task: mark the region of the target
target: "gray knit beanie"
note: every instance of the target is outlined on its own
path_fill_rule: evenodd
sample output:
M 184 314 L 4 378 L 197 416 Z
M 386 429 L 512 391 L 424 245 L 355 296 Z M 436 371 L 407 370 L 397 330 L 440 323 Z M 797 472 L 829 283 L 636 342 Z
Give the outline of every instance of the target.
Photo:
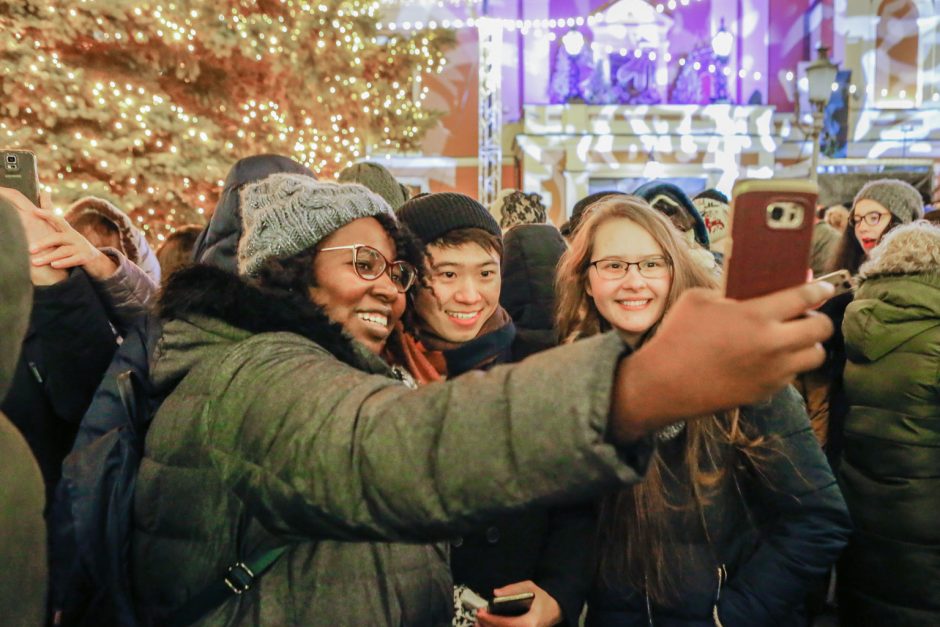
M 238 270 L 241 275 L 255 274 L 269 258 L 291 256 L 312 247 L 338 229 L 357 219 L 385 215 L 395 218 L 394 213 L 382 198 L 361 185 L 318 181 L 307 176 L 277 172 L 259 182 L 243 187 L 241 197 L 243 232 L 238 247 Z
M 359 183 L 375 193 L 383 197 L 395 212 L 408 198 L 403 187 L 385 167 L 380 164 L 369 162 L 362 162 L 348 167 L 341 171 L 338 176 L 339 182 Z
M 907 182 L 895 179 L 881 179 L 867 182 L 855 196 L 853 203 L 853 211 L 858 202 L 865 199 L 877 202 L 892 214 L 902 223 L 908 223 L 920 218 L 923 214 L 923 200 L 919 191 Z

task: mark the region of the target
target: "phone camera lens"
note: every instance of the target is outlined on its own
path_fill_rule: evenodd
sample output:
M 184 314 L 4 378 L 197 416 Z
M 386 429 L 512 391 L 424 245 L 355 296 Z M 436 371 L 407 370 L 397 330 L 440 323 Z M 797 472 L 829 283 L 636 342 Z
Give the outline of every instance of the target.
M 771 209 L 771 217 L 773 221 L 778 222 L 782 219 L 784 211 L 782 207 L 776 206 Z
M 11 164 L 15 164 L 17 163 L 17 159 L 16 155 L 11 154 L 7 154 L 6 159 L 7 163 Z

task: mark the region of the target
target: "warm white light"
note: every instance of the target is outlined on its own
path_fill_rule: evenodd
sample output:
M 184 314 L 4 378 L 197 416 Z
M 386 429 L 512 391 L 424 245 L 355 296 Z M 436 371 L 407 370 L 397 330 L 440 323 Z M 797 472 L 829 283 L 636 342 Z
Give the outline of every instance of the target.
M 572 56 L 576 56 L 580 54 L 584 46 L 585 42 L 584 35 L 579 31 L 575 30 L 571 30 L 566 33 L 562 39 L 562 43 L 567 53 Z
M 729 32 L 725 30 L 721 30 L 712 38 L 712 48 L 717 57 L 727 57 L 730 55 L 733 45 L 733 35 Z

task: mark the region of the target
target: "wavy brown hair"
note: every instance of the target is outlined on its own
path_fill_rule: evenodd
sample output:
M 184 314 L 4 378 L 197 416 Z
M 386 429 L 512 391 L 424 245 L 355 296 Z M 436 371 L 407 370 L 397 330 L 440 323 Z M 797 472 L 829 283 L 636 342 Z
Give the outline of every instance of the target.
M 684 538 L 675 537 L 676 517 L 698 526 L 691 534 L 697 535 L 705 508 L 719 491 L 728 488 L 740 450 L 750 462 L 759 466 L 765 441 L 745 434 L 739 409 L 689 421 L 683 434 L 674 441 L 679 450 L 666 462 L 662 446 L 652 458 L 644 480 L 636 485 L 603 498 L 600 507 L 595 549 L 597 576 L 612 588 L 624 584 L 645 592 L 658 603 L 665 604 L 678 599 L 684 562 L 680 556 L 666 554 L 668 548 Z M 595 237 L 600 226 L 611 220 L 629 220 L 646 230 L 661 247 L 672 268 L 672 280 L 666 302 L 666 312 L 684 290 L 695 287 L 716 288 L 718 283 L 710 272 L 695 262 L 680 234 L 669 220 L 642 199 L 634 196 L 616 196 L 599 201 L 576 232 L 570 248 L 562 257 L 556 278 L 558 336 L 567 342 L 611 329 L 611 325 L 601 316 L 586 288 Z M 667 495 L 666 482 L 681 486 L 680 494 Z M 658 321 L 639 342 L 645 342 L 658 328 Z

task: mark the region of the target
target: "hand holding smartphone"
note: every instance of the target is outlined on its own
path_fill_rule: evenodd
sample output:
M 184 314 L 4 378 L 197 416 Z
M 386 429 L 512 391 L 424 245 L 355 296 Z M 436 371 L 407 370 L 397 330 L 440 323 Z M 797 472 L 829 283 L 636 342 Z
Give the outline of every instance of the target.
M 501 616 L 520 616 L 527 613 L 530 609 L 534 600 L 535 595 L 532 591 L 523 593 L 494 597 L 487 607 L 487 612 L 494 615 Z

